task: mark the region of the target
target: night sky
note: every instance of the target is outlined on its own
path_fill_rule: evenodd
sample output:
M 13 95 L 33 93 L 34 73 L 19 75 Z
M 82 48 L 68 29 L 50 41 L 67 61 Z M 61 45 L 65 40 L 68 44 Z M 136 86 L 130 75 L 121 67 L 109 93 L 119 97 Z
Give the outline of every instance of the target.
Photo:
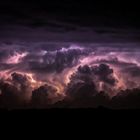
M 57 1 L 52 0 L 47 2 L 43 1 L 37 1 L 33 0 L 27 1 L 6 0 L 0 2 L 0 108 L 89 108 L 87 107 L 96 108 L 101 106 L 107 108 L 119 109 L 130 108 L 140 108 L 140 17 L 140 11 L 137 3 L 117 1 L 110 2 L 82 1 L 63 0 Z

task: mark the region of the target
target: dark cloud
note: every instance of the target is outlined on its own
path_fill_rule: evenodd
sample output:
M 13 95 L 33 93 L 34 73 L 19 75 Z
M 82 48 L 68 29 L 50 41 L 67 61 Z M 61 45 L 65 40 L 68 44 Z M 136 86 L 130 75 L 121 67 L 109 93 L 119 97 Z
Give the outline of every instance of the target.
M 113 72 L 113 68 L 112 70 L 108 65 L 104 64 L 101 64 L 98 66 L 89 67 L 88 65 L 80 66 L 78 68 L 76 72 L 76 73 L 73 74 L 70 79 L 71 80 L 69 84 L 68 85 L 67 90 L 67 94 L 71 96 L 77 97 L 78 96 L 85 97 L 91 97 L 97 94 L 97 89 L 100 90 L 102 89 L 98 89 L 97 84 L 98 86 L 99 82 L 104 82 L 104 86 L 101 88 L 104 88 L 105 91 L 110 89 L 112 87 L 107 87 L 109 86 L 105 84 L 109 84 L 110 86 L 114 86 L 116 81 L 116 79 L 112 76 Z
M 27 75 L 23 75 L 15 72 L 16 73 L 13 73 L 11 74 L 12 80 L 15 84 L 16 83 L 23 85 L 27 85 L 26 84 L 28 81 L 27 77 L 25 76 Z
M 116 57 L 110 57 L 107 59 L 105 59 L 97 60 L 98 63 L 104 63 L 111 64 L 112 65 L 120 68 L 123 69 L 129 67 L 127 68 L 131 67 L 135 67 L 138 66 L 134 63 L 130 61 L 131 62 L 127 62 L 126 60 L 126 62 L 118 59 L 117 55 Z M 119 55 L 119 54 L 118 53 L 118 55 Z M 127 58 L 127 57 L 126 56 L 126 58 Z
M 140 67 L 136 65 L 132 65 L 134 64 L 130 65 L 121 71 L 124 72 L 131 74 L 129 75 L 133 77 L 138 77 L 136 78 L 140 77 Z
M 54 88 L 55 87 L 49 86 L 46 84 L 44 85 L 39 87 L 39 88 L 32 91 L 32 97 L 31 102 L 34 107 L 45 107 L 50 104 L 52 104 L 54 99 L 52 98 L 54 94 L 58 91 Z
M 22 93 L 25 97 L 23 98 L 26 98 L 26 96 L 30 96 L 31 93 L 28 92 L 31 92 L 31 85 L 30 81 L 31 79 L 26 75 L 17 73 L 13 73 L 12 75 L 11 73 L 12 80 L 13 81 L 11 81 L 14 86 L 18 88 L 18 90 L 22 92 Z
M 82 66 L 78 67 L 78 72 L 82 74 L 92 74 L 92 69 L 87 65 Z
M 32 104 L 35 106 L 39 106 L 40 105 L 44 106 L 47 105 L 49 100 L 48 99 L 48 86 L 46 85 L 42 86 L 41 87 L 37 89 L 32 92 Z
M 67 98 L 69 99 L 65 98 L 64 100 L 58 102 L 53 105 L 52 106 L 52 107 L 59 108 L 96 108 L 100 107 L 100 106 L 109 108 L 111 107 L 110 105 L 110 101 L 111 101 L 108 95 L 104 92 L 97 92 L 97 94 L 93 96 L 89 96 L 89 97 L 85 95 L 85 96 L 82 97 L 81 95 L 80 98 L 71 98 L 73 99 L 69 98 L 71 99 Z
M 104 92 L 98 92 L 96 95 L 89 98 L 75 98 L 72 100 L 65 99 L 65 100 L 55 103 L 52 107 L 65 108 L 93 108 L 104 107 L 110 109 L 139 109 L 140 107 L 140 90 L 139 88 L 135 88 L 133 89 L 128 89 L 120 91 L 117 95 L 112 98 L 108 98 L 110 97 Z
M 28 56 L 29 60 L 28 59 L 29 63 L 29 69 L 33 70 L 31 71 L 40 72 L 60 72 L 64 70 L 65 68 L 69 68 L 75 66 L 78 62 L 78 58 L 81 56 L 86 55 L 89 53 L 85 51 L 85 52 L 79 48 L 80 49 L 76 48 L 78 49 L 73 48 L 69 49 L 70 48 L 63 48 L 59 50 L 46 52 L 47 53 L 42 56 L 39 56 L 35 57 L 37 56 L 32 57 Z
M 76 73 L 73 74 L 70 78 L 70 82 L 67 87 L 67 92 L 65 93 L 73 97 L 78 98 L 76 97 L 81 98 L 92 97 L 95 93 L 96 95 L 97 90 L 96 92 L 96 87 L 93 81 L 92 73 L 91 68 L 87 65 L 83 66 L 83 67 L 81 66 L 77 69 Z
M 112 85 L 113 87 L 116 81 L 116 80 L 111 74 L 113 73 L 113 69 L 111 69 L 108 65 L 104 64 L 100 64 L 99 66 L 91 67 L 90 67 L 87 65 L 78 67 L 77 72 L 72 75 L 70 79 L 71 80 L 67 87 L 67 91 L 66 93 L 71 96 L 75 98 L 82 98 L 91 97 L 97 94 L 97 90 L 98 90 L 96 85 L 101 81 L 105 83 L 104 88 L 103 86 L 104 90 L 106 86 L 106 90 L 110 90 L 108 89 L 112 87 L 108 87 L 106 84 Z
M 0 106 L 3 107 L 9 108 L 15 106 L 17 106 L 22 103 L 21 102 L 19 99 L 19 95 L 17 94 L 20 94 L 17 88 L 13 85 L 6 83 L 1 82 L 0 84 L 1 96 L 0 94 L 1 100 Z
M 1 71 L 4 70 L 8 70 L 12 69 L 15 65 L 12 64 L 0 63 L 0 67 L 1 65 L 0 69 Z
M 0 51 L 0 61 L 2 62 L 9 56 L 9 52 L 8 52 L 4 50 Z
M 16 108 L 21 107 L 26 104 L 30 100 L 31 92 L 31 86 L 29 80 L 26 75 L 24 75 L 17 73 L 13 73 L 6 81 L 2 80 L 1 80 L 0 84 L 1 98 L 2 101 L 0 105 L 5 107 L 8 108 L 14 108 L 12 107 Z
M 112 76 L 113 72 L 113 69 L 108 66 L 109 65 L 104 64 L 100 64 L 100 65 L 95 67 L 92 69 L 95 75 L 98 75 L 100 81 L 102 81 L 111 85 L 114 85 L 116 81 L 116 79 Z
M 114 108 L 125 109 L 136 108 L 134 109 L 139 108 L 140 108 L 140 101 L 139 103 L 140 99 L 140 90 L 139 88 L 136 88 L 132 89 L 128 89 L 120 91 L 117 95 L 118 96 L 113 97 L 111 101 L 111 105 L 110 106 Z
M 85 83 L 79 82 L 72 85 L 69 85 L 67 92 L 68 95 L 73 98 L 89 98 L 95 95 L 96 94 L 97 94 L 96 88 L 93 82 L 89 83 L 90 82 Z
M 113 57 L 111 57 L 107 59 L 103 59 L 96 61 L 99 63 L 104 63 L 108 64 L 112 66 L 116 69 L 118 70 L 115 72 L 119 74 L 119 78 L 121 75 L 122 80 L 123 78 L 124 83 L 127 88 L 131 87 L 134 88 L 138 87 L 139 83 L 140 73 L 139 58 L 137 58 L 137 54 L 134 62 L 132 57 L 130 60 L 130 56 L 128 57 L 127 55 L 125 59 L 125 56 L 123 60 L 120 60 L 116 57 L 111 58 Z M 105 79 L 109 82 L 112 82 L 113 84 L 113 79 Z M 103 73 L 105 72 L 100 72 Z M 131 60 L 132 58 L 132 62 Z M 129 60 L 131 61 L 128 61 Z M 119 82 L 119 79 L 118 80 Z
M 81 66 L 77 69 L 83 74 L 77 76 L 77 75 L 73 76 L 70 83 L 69 83 L 67 91 L 67 95 L 63 100 L 54 102 L 53 101 L 55 97 L 55 93 L 57 93 L 57 89 L 56 89 L 52 86 L 50 86 L 46 84 L 32 91 L 32 96 L 30 102 L 31 103 L 25 102 L 25 92 L 28 92 L 21 87 L 28 89 L 26 83 L 28 83 L 28 76 L 17 73 L 13 73 L 11 76 L 11 80 L 7 81 L 8 82 L 1 81 L 0 84 L 0 107 L 3 108 L 21 108 L 25 107 L 42 108 L 54 108 L 52 107 L 59 108 L 90 108 L 88 107 L 96 108 L 101 106 L 109 108 L 139 108 L 140 106 L 139 99 L 140 101 L 140 90 L 139 88 L 123 90 L 119 92 L 111 99 L 105 91 L 97 92 L 96 87 L 91 77 L 91 67 L 85 66 L 84 65 L 83 70 Z M 16 85 L 19 84 L 20 86 Z M 107 72 L 110 73 L 112 72 Z

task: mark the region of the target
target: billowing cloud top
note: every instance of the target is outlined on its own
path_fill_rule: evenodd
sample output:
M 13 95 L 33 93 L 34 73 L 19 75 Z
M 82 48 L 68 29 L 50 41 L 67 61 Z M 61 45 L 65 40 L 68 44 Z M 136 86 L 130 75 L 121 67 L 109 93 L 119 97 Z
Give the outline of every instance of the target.
M 112 101 L 116 102 L 118 99 L 123 97 L 122 93 L 127 95 L 126 90 L 140 89 L 140 51 L 138 43 L 70 43 L 63 43 L 59 42 L 55 43 L 41 42 L 36 43 L 30 42 L 24 42 L 22 43 L 16 42 L 10 44 L 8 43 L 0 43 L 0 95 L 1 107 L 52 107 L 57 107 L 57 104 L 63 101 L 72 100 L 77 100 L 77 104 L 84 99 L 90 100 L 92 99 L 96 101 L 104 95 L 108 97 L 109 102 L 111 102 L 111 106 L 113 106 Z

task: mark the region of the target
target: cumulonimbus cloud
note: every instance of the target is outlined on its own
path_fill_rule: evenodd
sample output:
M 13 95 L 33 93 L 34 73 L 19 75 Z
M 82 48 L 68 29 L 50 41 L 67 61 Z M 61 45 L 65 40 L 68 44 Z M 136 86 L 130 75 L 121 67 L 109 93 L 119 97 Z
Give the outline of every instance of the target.
M 0 95 L 1 105 L 6 106 L 16 105 L 28 103 L 33 104 L 38 104 L 46 106 L 50 105 L 69 97 L 77 100 L 87 98 L 98 99 L 102 98 L 101 91 L 106 97 L 106 94 L 110 98 L 114 98 L 119 95 L 120 91 L 123 90 L 125 95 L 127 89 L 133 90 L 134 88 L 139 89 L 140 85 L 140 65 L 138 49 L 132 52 L 129 48 L 122 50 L 118 47 L 119 48 L 107 47 L 103 47 L 99 48 L 99 44 L 79 45 L 67 45 L 59 43 L 53 48 L 49 47 L 40 44 L 33 47 L 27 47 L 27 44 L 22 44 L 20 48 L 13 44 L 8 46 L 4 48 L 0 46 L 0 61 L 1 59 L 0 68 Z M 10 102 L 7 104 L 5 103 Z

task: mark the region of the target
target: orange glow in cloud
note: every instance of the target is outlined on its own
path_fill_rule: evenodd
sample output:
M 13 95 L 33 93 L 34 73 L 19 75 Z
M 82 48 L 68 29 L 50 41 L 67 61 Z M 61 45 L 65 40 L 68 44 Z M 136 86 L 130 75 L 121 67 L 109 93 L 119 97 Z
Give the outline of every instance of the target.
M 27 77 L 30 83 L 32 89 L 34 89 L 38 88 L 44 84 L 46 83 L 35 79 L 34 76 L 34 74 L 30 73 L 24 73 Z M 22 72 L 22 74 L 23 74 L 23 73 Z

